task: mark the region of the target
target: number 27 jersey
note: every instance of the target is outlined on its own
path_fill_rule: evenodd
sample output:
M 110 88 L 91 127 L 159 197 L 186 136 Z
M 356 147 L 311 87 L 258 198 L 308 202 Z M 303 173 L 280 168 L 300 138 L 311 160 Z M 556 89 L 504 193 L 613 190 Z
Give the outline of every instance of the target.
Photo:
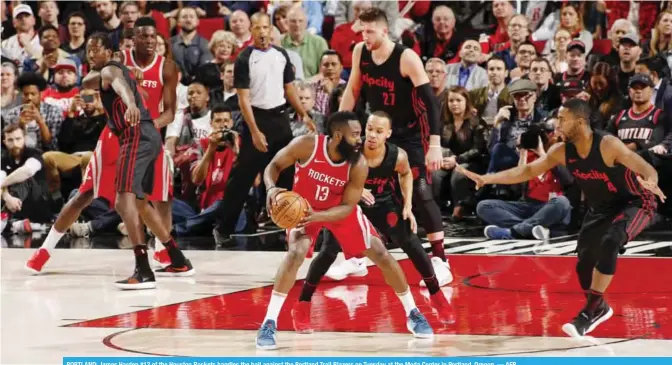
M 327 151 L 327 136 L 323 135 L 315 136 L 315 143 L 313 151 L 310 158 L 302 164 L 297 161 L 295 168 L 293 191 L 300 195 L 309 202 L 313 210 L 319 211 L 326 210 L 341 204 L 345 186 L 349 179 L 350 163 L 345 161 L 340 163 L 335 163 L 329 159 Z

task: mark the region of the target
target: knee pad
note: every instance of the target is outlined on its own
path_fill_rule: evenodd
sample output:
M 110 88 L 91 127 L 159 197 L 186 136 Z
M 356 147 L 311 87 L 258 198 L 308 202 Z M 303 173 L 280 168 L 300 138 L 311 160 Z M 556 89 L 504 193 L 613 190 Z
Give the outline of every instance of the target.
M 613 275 L 616 270 L 616 263 L 619 252 L 624 246 L 628 239 L 627 233 L 625 229 L 625 222 L 619 222 L 608 230 L 600 245 L 598 261 L 596 267 L 600 273 L 607 275 Z

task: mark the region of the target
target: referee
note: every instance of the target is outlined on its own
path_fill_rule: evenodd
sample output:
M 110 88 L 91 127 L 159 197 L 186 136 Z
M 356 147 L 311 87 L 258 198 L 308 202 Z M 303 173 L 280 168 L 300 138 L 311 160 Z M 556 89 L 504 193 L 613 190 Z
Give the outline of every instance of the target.
M 234 86 L 237 91 L 240 108 L 245 120 L 240 153 L 227 184 L 223 200 L 215 214 L 217 224 L 213 232 L 217 245 L 228 245 L 244 203 L 256 176 L 263 171 L 277 152 L 288 144 L 293 138 L 288 115 L 286 111 L 286 97 L 311 130 L 315 130 L 313 121 L 300 103 L 293 84 L 294 72 L 288 55 L 284 49 L 271 45 L 272 26 L 269 14 L 257 13 L 251 17 L 251 31 L 253 39 L 253 46 L 248 47 L 239 54 L 234 67 Z M 292 168 L 280 177 L 280 185 L 289 189 L 292 184 Z

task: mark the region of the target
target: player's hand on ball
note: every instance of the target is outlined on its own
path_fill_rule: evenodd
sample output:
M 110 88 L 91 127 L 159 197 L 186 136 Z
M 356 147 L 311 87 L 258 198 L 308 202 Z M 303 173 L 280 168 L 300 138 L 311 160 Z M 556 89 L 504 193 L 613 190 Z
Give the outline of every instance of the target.
M 271 187 L 273 188 L 269 188 L 267 192 L 266 207 L 269 216 L 272 216 L 273 212 L 273 209 L 276 203 L 276 199 L 278 195 L 282 192 L 286 191 L 287 190 L 282 188 L 276 187 Z
M 130 106 L 132 107 L 128 107 L 125 114 L 125 118 L 128 123 L 132 126 L 134 126 L 138 124 L 140 120 L 140 110 L 135 106 Z
M 441 169 L 442 163 L 443 162 L 442 149 L 434 146 L 430 146 L 425 159 L 427 169 L 431 172 Z
M 403 209 L 402 214 L 404 220 L 410 220 L 410 225 L 411 229 L 414 234 L 417 233 L 417 223 L 415 218 L 412 212 L 412 205 L 408 204 L 406 205 L 405 205 Z
M 662 203 L 663 202 L 664 203 L 666 199 L 666 196 L 659 187 L 657 179 L 655 181 L 651 179 L 645 180 L 640 177 L 640 176 L 636 176 L 640 184 L 646 189 L 650 191 L 659 197 Z
M 372 194 L 370 190 L 371 189 L 363 189 L 361 200 L 367 205 L 371 206 L 375 204 L 375 198 Z

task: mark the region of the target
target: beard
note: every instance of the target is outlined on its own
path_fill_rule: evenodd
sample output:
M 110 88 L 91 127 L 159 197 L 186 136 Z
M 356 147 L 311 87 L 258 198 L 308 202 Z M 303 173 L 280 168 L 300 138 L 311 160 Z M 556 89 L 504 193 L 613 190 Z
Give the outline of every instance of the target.
M 361 151 L 360 144 L 354 146 L 350 144 L 343 138 L 338 144 L 337 149 L 341 155 L 345 158 L 345 160 L 351 164 L 356 163 L 359 159 L 361 155 Z

